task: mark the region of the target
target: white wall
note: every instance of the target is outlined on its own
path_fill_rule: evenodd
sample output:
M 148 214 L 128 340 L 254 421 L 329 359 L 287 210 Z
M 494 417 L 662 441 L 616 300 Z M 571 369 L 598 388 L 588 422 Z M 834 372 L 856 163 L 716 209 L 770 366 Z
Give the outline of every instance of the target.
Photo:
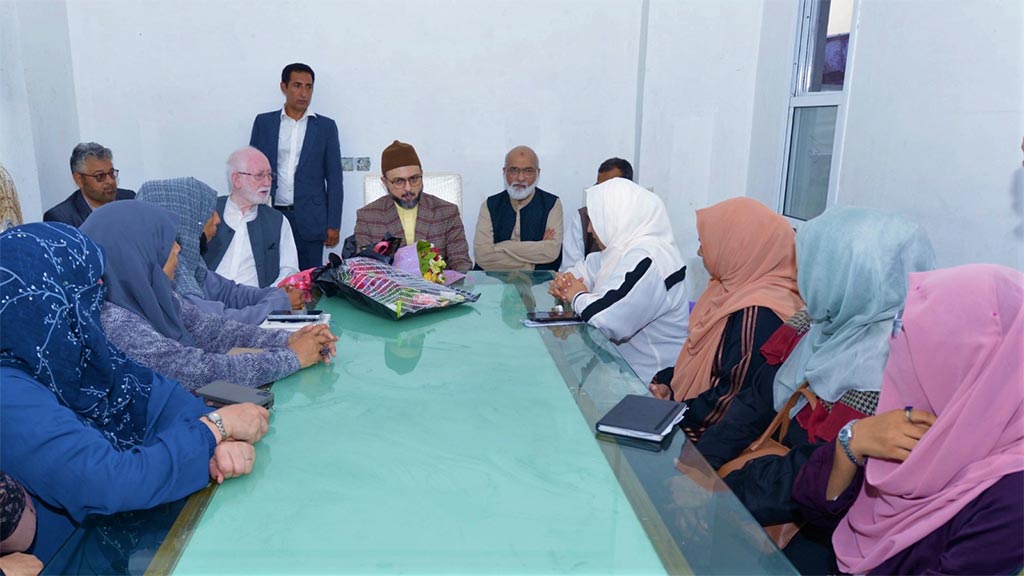
M 195 2 L 110 1 L 68 2 L 73 65 L 83 136 L 112 147 L 126 187 L 136 188 L 146 179 L 193 175 L 224 191 L 223 162 L 234 148 L 247 144 L 254 114 L 280 107 L 283 101 L 278 87 L 281 67 L 292 61 L 306 61 L 317 73 L 312 109 L 339 122 L 343 156 L 369 156 L 376 171 L 382 150 L 396 138 L 415 145 L 426 170 L 462 172 L 465 186 L 463 213 L 471 241 L 481 201 L 502 189 L 501 169 L 505 152 L 516 144 L 529 144 L 539 153 L 542 171 L 540 186 L 563 197 L 567 213 L 580 205 L 583 187 L 593 182 L 598 163 L 612 153 L 631 150 L 633 144 L 639 3 L 613 0 L 477 2 L 470 0 L 410 2 L 396 0 L 307 3 L 271 1 Z M 346 172 L 343 235 L 353 230 L 356 208 L 361 205 L 363 172 Z
M 785 142 L 790 94 L 793 58 L 799 21 L 799 3 L 789 0 L 769 0 L 764 3 L 759 41 L 749 157 L 745 195 L 754 198 L 775 209 L 779 204 L 779 178 L 785 158 Z
M 25 79 L 16 5 L 10 2 L 0 2 L 0 136 L 0 160 L 19 187 L 19 198 L 23 216 L 27 222 L 42 219 L 42 209 L 29 108 Z
M 926 227 L 935 247 L 940 266 L 989 261 L 1024 269 L 1024 233 L 1019 148 L 1024 126 L 1024 3 L 1017 0 L 860 0 L 855 53 L 847 70 L 848 106 L 843 152 L 832 159 L 839 164 L 838 203 L 886 209 L 901 213 Z M 798 22 L 796 3 L 768 0 L 764 6 L 747 195 L 777 206 L 789 96 L 791 67 Z
M 642 185 L 651 186 L 666 202 L 679 246 L 688 265 L 689 277 L 699 291 L 706 282 L 706 274 L 696 253 L 699 244 L 695 227 L 695 210 L 728 198 L 745 195 L 761 22 L 761 4 L 745 0 L 725 0 L 713 2 L 698 0 L 652 0 L 650 8 L 639 177 Z
M 77 141 L 79 132 L 74 83 L 71 75 L 66 4 L 64 0 L 8 1 L 3 2 L 4 68 L 3 128 L 2 162 L 10 158 L 10 170 L 18 187 L 26 220 L 41 219 L 41 211 L 63 199 L 75 189 L 68 163 L 71 150 Z M 27 173 L 34 168 L 34 174 Z
M 1024 242 L 1014 231 L 1021 223 L 1020 207 L 1013 209 L 1013 180 L 1021 161 L 1020 141 L 1024 131 L 1024 3 L 1019 0 L 951 0 L 915 1 L 863 0 L 850 90 L 846 140 L 837 192 L 841 203 L 889 209 L 905 214 L 927 227 L 941 266 L 981 261 L 1024 268 Z
M 500 189 L 503 152 L 517 143 L 535 146 L 542 160 L 541 186 L 562 196 L 570 218 L 602 159 L 618 154 L 637 163 L 639 181 L 666 199 L 681 249 L 696 273 L 694 209 L 737 195 L 749 195 L 772 205 L 777 199 L 797 17 L 795 0 L 498 0 L 349 0 L 344 2 L 99 0 L 0 0 L 3 93 L 0 134 L 0 160 L 15 170 L 28 216 L 33 192 L 42 196 L 34 202 L 48 208 L 72 188 L 65 164 L 73 144 L 93 139 L 113 148 L 124 186 L 136 189 L 144 180 L 192 174 L 223 190 L 222 162 L 232 149 L 247 142 L 253 115 L 281 105 L 279 70 L 287 61 L 306 61 L 318 71 L 313 108 L 339 121 L 344 156 L 370 156 L 376 169 L 381 151 L 395 137 L 415 144 L 427 170 L 461 171 L 466 185 L 464 216 L 471 237 L 481 200 Z M 926 225 L 943 264 L 991 261 L 1021 266 L 1021 208 L 1012 203 L 1011 183 L 1020 160 L 1017 147 L 1024 129 L 1024 4 L 1018 0 L 861 0 L 856 59 L 850 71 L 849 117 L 838 185 L 840 202 L 898 210 Z M 347 172 L 343 232 L 351 231 L 361 195 L 362 172 Z M 642 47 L 645 55 L 642 78 L 638 71 Z

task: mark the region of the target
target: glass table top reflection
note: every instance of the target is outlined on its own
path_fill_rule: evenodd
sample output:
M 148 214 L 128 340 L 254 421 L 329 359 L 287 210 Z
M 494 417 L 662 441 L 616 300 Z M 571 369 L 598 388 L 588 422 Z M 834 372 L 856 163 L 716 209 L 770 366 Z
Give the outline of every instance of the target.
M 658 446 L 595 434 L 594 423 L 627 393 L 646 394 L 646 388 L 600 331 L 586 326 L 527 328 L 520 324 L 528 311 L 549 309 L 554 301 L 546 292 L 550 273 L 470 273 L 469 289 L 482 294 L 478 302 L 395 322 L 366 311 L 342 299 L 322 299 L 318 307 L 332 314 L 332 330 L 341 337 L 334 363 L 310 368 L 276 383 L 270 431 L 258 445 L 254 472 L 156 510 L 88 520 L 47 567 L 47 573 L 374 573 L 795 574 L 793 568 L 680 432 Z

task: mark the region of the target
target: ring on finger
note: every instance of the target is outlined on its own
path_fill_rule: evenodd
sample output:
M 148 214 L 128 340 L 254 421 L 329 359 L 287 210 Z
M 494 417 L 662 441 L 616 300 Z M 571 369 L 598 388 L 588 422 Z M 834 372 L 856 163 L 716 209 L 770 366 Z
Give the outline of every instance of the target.
M 911 416 L 911 412 L 913 408 L 912 406 L 906 406 L 904 410 L 905 414 L 906 420 L 909 423 L 913 423 L 912 417 Z

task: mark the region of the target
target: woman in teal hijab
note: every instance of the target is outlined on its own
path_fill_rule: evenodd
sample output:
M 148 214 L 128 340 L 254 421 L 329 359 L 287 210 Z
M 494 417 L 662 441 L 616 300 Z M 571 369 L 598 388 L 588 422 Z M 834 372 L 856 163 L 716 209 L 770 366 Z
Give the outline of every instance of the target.
M 903 306 L 909 273 L 930 270 L 935 267 L 934 251 L 924 231 L 916 224 L 898 215 L 862 208 L 839 206 L 808 222 L 798 231 L 797 240 L 798 287 L 805 300 L 812 325 L 775 377 L 774 406 L 779 409 L 805 380 L 820 399 L 835 403 L 849 390 L 880 391 L 882 373 L 888 357 L 888 342 L 893 320 Z

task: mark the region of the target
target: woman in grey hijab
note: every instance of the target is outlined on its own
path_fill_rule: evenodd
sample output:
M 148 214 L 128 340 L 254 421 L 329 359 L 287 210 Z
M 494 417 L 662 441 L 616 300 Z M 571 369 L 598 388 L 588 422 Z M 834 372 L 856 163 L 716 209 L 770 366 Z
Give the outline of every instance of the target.
M 208 222 L 214 218 L 217 195 L 211 187 L 192 177 L 148 181 L 140 187 L 136 199 L 158 205 L 177 215 L 179 219 L 177 241 L 180 246 L 177 271 L 173 285 L 176 292 L 203 311 L 248 324 L 261 324 L 272 311 L 293 308 L 288 293 L 276 287 L 258 288 L 237 284 L 208 269 L 200 253 L 200 239 Z M 215 231 L 216 219 L 211 229 Z

